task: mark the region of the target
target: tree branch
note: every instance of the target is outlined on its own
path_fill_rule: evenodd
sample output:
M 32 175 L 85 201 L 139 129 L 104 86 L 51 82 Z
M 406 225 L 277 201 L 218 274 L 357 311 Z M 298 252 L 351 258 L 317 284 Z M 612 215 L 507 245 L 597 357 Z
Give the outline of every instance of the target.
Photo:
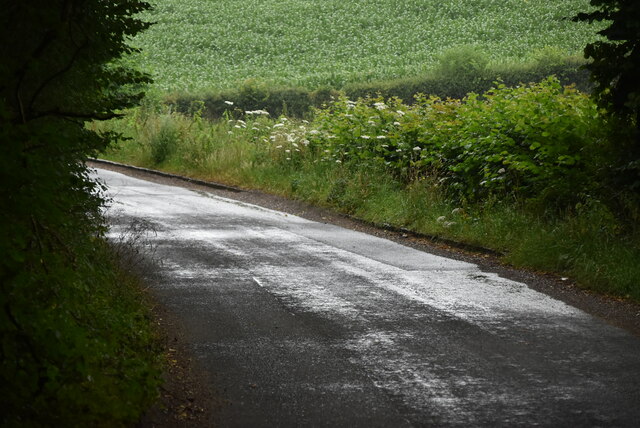
M 58 109 L 40 112 L 32 117 L 31 120 L 33 120 L 45 117 L 52 117 L 71 118 L 91 120 L 100 120 L 100 121 L 123 117 L 125 114 L 115 113 L 85 113 L 79 112 L 65 111 Z
M 58 71 L 47 78 L 41 83 L 32 96 L 31 100 L 28 107 L 28 112 L 31 112 L 34 105 L 37 99 L 45 88 L 54 80 L 70 70 L 73 66 L 77 60 L 79 55 L 87 46 L 87 41 L 81 45 L 77 47 L 70 60 L 68 64 Z

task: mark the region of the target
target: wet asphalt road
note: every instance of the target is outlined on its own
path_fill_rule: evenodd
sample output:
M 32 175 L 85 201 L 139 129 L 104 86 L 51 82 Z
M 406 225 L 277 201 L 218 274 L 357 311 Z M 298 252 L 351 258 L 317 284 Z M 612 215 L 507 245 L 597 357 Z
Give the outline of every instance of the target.
M 150 237 L 161 262 L 153 288 L 159 299 L 183 320 L 188 341 L 209 382 L 231 402 L 217 417 L 221 426 L 352 426 L 356 427 L 449 426 L 640 426 L 640 339 L 516 282 L 479 270 L 475 265 L 428 254 L 383 239 L 200 192 L 144 181 L 101 169 L 97 174 L 107 184 L 114 203 L 107 213 L 112 222 L 112 235 L 117 236 L 135 219 L 145 219 L 157 230 Z

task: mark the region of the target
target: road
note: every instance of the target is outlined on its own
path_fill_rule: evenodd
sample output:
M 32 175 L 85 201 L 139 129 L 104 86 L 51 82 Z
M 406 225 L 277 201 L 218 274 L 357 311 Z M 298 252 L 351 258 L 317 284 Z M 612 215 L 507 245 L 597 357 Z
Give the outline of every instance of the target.
M 97 174 L 107 184 L 114 203 L 107 213 L 112 223 L 111 235 L 119 235 L 134 219 L 146 219 L 157 232 L 151 235 L 160 263 L 153 288 L 160 301 L 181 318 L 192 353 L 207 375 L 203 381 L 213 384 L 231 403 L 218 415 L 221 426 L 347 426 L 360 427 L 444 426 L 638 426 L 640 422 L 640 338 L 517 282 L 480 270 L 476 265 L 423 252 L 381 238 L 193 190 L 149 182 L 101 169 Z

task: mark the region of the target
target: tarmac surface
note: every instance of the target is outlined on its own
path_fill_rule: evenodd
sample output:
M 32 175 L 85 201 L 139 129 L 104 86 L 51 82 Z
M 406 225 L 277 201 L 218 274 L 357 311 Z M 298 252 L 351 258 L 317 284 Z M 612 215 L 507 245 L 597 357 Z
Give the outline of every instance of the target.
M 199 191 L 146 181 L 102 169 L 96 173 L 107 184 L 113 203 L 106 213 L 112 224 L 110 235 L 115 238 L 142 220 L 153 233 L 147 234 L 159 263 L 152 288 L 159 301 L 181 320 L 186 341 L 203 373 L 203 381 L 214 386 L 229 402 L 215 417 L 220 426 L 638 426 L 640 411 L 640 338 L 520 282 L 481 269 L 476 264 L 424 252 L 386 239 Z

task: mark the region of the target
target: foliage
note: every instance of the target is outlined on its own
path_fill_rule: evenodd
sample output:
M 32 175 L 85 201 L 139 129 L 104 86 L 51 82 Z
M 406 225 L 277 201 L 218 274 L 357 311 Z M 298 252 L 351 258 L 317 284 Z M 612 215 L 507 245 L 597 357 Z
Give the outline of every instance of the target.
M 314 156 L 322 152 L 322 161 L 372 163 L 385 166 L 397 176 L 410 181 L 424 175 L 436 176 L 450 195 L 458 199 L 481 200 L 491 196 L 513 195 L 521 200 L 539 198 L 542 204 L 563 207 L 577 203 L 576 198 L 589 193 L 595 183 L 591 180 L 596 169 L 594 155 L 606 139 L 606 126 L 599 122 L 595 105 L 584 95 L 571 88 L 562 88 L 556 79 L 551 78 L 538 84 L 509 88 L 502 84 L 479 97 L 473 93 L 463 100 L 419 97 L 415 105 L 407 106 L 396 100 L 370 99 L 354 102 L 343 98 L 317 114 L 315 122 L 317 128 L 304 137 L 309 140 L 308 149 Z
M 588 44 L 584 51 L 585 57 L 593 59 L 587 66 L 596 82 L 595 93 L 602 105 L 606 107 L 612 107 L 616 112 L 637 117 L 640 113 L 640 43 L 640 3 L 632 0 L 591 0 L 590 4 L 598 9 L 589 13 L 579 13 L 575 19 L 581 21 L 606 21 L 607 27 L 597 33 L 607 38 Z
M 600 106 L 612 114 L 612 119 L 620 122 L 618 126 L 635 129 L 635 134 L 630 139 L 627 135 L 616 136 L 620 143 L 612 147 L 619 158 L 610 166 L 614 172 L 611 176 L 611 183 L 626 193 L 626 198 L 640 202 L 640 2 L 633 0 L 592 0 L 590 4 L 596 8 L 593 12 L 577 14 L 576 20 L 590 22 L 605 21 L 608 25 L 598 33 L 607 39 L 599 40 L 587 45 L 584 51 L 585 57 L 593 59 L 587 66 L 596 85 L 594 95 Z
M 148 323 L 136 300 L 118 274 L 114 273 L 113 258 L 104 247 L 99 186 L 90 180 L 83 160 L 109 145 L 112 134 L 99 135 L 84 128 L 87 120 L 113 118 L 118 110 L 132 105 L 142 96 L 141 87 L 149 78 L 128 67 L 122 56 L 133 52 L 127 40 L 149 25 L 132 16 L 148 8 L 148 4 L 138 0 L 103 1 L 95 0 L 36 0 L 21 2 L 2 0 L 0 88 L 0 331 L 0 385 L 2 425 L 83 425 L 118 424 L 135 419 L 156 393 L 157 377 L 150 357 Z
M 247 80 L 259 79 L 271 86 L 301 87 L 313 90 L 322 87 L 341 89 L 348 84 L 421 76 L 436 64 L 437 57 L 454 47 L 462 45 L 482 46 L 491 63 L 531 61 L 534 51 L 553 45 L 566 56 L 580 54 L 585 44 L 594 40 L 594 29 L 586 24 L 576 24 L 567 19 L 588 6 L 588 0 L 542 0 L 534 1 L 512 0 L 450 0 L 445 2 L 434 0 L 385 1 L 361 0 L 356 2 L 325 0 L 316 2 L 295 0 L 238 1 L 178 0 L 156 0 L 154 10 L 147 15 L 156 25 L 134 40 L 145 51 L 140 63 L 152 72 L 160 90 L 196 93 L 220 91 L 239 86 Z

